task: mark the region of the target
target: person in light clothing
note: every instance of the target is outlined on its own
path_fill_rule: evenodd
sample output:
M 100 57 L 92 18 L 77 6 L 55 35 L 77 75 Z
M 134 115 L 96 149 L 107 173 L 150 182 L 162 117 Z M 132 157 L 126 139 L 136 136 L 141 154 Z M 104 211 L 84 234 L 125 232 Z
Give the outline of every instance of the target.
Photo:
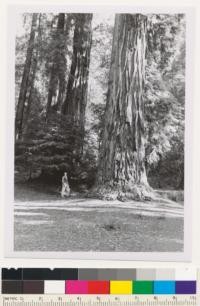
M 67 172 L 65 172 L 62 178 L 62 184 L 61 197 L 64 198 L 65 196 L 68 197 L 70 196 L 70 189 L 68 179 Z

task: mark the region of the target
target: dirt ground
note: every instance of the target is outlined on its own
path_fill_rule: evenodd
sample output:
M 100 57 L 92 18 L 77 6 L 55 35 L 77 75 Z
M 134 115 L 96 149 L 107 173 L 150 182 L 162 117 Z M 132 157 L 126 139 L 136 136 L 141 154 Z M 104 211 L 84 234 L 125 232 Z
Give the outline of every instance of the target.
M 103 201 L 95 199 L 72 198 L 63 200 L 56 196 L 50 197 L 46 200 L 40 196 L 34 201 L 29 201 L 25 198 L 15 201 L 15 222 L 14 247 L 15 251 L 118 251 L 147 252 L 178 252 L 183 250 L 183 205 L 172 201 L 140 202 L 131 201 L 123 203 L 118 201 Z

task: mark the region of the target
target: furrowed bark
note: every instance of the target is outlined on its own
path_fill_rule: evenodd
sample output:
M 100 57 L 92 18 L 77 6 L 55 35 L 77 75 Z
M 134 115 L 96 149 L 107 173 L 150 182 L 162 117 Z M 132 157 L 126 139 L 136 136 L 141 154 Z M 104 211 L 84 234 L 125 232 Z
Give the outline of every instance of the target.
M 58 77 L 59 81 L 58 96 L 55 107 L 53 107 L 57 110 L 61 111 L 62 105 L 64 99 L 65 93 L 65 70 L 64 72 L 62 68 L 61 70 L 60 68 Z M 65 24 L 65 33 L 66 41 L 68 40 L 71 27 L 72 27 L 72 24 L 73 14 L 67 14 L 67 16 Z M 65 63 L 61 61 L 60 64 L 61 65 L 63 65 Z
M 120 14 L 116 15 L 113 40 L 111 64 L 109 79 L 109 86 L 105 116 L 105 124 L 103 138 L 100 151 L 99 164 L 97 183 L 97 188 L 100 194 L 104 195 L 113 193 L 113 197 L 121 198 L 121 195 L 136 199 L 141 199 L 146 198 L 150 190 L 147 180 L 145 165 L 145 139 L 144 134 L 145 130 L 144 113 L 144 102 L 143 97 L 145 74 L 146 33 L 147 29 L 147 18 L 140 14 L 128 15 L 130 14 Z
M 62 113 L 70 118 L 75 125 L 79 126 L 81 131 L 84 132 L 85 111 L 87 100 L 88 79 L 89 71 L 90 55 L 92 39 L 92 31 L 91 26 L 92 18 L 92 14 L 76 14 L 75 23 L 74 35 L 73 42 L 73 51 L 71 67 L 67 87 L 66 97 L 62 109 Z

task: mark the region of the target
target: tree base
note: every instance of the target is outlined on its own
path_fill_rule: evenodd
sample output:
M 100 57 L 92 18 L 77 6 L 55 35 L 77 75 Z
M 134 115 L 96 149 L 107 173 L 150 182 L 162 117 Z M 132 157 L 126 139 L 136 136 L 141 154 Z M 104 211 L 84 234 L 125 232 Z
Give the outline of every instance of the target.
M 114 200 L 118 200 L 123 202 L 128 200 L 143 201 L 151 201 L 154 197 L 154 193 L 152 188 L 148 185 L 139 184 L 135 184 L 135 185 L 131 187 L 129 186 L 125 187 L 119 186 L 114 186 L 114 187 L 109 185 L 105 186 L 105 185 L 97 187 L 93 190 L 92 195 L 100 199 L 110 201 Z

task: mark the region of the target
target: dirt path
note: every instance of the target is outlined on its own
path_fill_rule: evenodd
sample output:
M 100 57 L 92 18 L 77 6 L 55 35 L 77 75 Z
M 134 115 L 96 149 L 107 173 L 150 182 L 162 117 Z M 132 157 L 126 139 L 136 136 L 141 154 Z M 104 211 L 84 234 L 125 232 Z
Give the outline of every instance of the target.
M 135 202 L 104 201 L 93 199 L 68 199 L 68 200 L 20 202 L 15 202 L 15 250 L 22 251 L 87 251 L 91 250 L 96 251 L 161 251 L 181 251 L 183 247 L 183 205 L 171 201 L 159 202 L 145 202 L 147 203 Z

